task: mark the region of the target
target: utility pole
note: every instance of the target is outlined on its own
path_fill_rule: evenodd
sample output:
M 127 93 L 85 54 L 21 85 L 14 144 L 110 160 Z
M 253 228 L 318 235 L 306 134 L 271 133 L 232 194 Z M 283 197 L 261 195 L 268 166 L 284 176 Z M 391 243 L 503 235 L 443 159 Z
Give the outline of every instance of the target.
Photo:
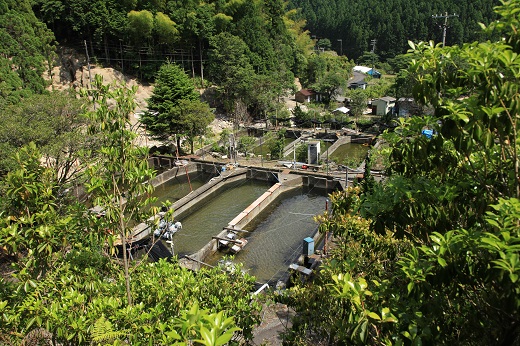
M 338 39 L 336 40 L 340 42 L 340 57 L 342 54 L 342 39 Z
M 444 18 L 444 22 L 442 26 L 440 26 L 443 30 L 442 44 L 443 48 L 445 46 L 446 36 L 446 32 L 448 20 L 448 18 L 453 17 L 458 17 L 458 15 L 454 13 L 454 14 L 449 15 L 446 11 L 444 15 L 432 15 L 432 17 L 433 19 Z
M 372 76 L 374 75 L 375 69 L 375 48 L 377 40 L 376 39 L 372 39 L 371 42 L 372 48 L 371 52 L 372 56 Z

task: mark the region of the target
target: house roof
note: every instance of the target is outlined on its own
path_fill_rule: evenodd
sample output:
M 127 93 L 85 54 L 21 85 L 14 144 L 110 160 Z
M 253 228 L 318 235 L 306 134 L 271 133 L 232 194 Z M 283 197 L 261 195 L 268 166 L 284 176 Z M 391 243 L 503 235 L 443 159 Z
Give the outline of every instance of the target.
M 349 108 L 345 107 L 340 107 L 336 109 L 332 112 L 336 112 L 336 111 L 340 112 L 344 114 L 347 114 L 350 110 Z
M 316 94 L 317 93 L 313 90 L 309 89 L 302 89 L 298 92 L 305 96 L 311 96 Z
M 389 96 L 386 96 L 379 98 L 373 101 L 381 100 L 384 101 L 388 103 L 390 102 L 394 102 L 397 100 L 394 98 Z

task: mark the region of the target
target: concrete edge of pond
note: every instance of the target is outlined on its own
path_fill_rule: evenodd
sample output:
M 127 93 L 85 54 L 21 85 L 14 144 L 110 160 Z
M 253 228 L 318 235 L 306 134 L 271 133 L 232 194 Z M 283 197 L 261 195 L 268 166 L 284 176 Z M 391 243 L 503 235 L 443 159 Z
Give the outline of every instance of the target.
M 193 164 L 182 173 L 182 167 L 175 167 L 168 171 L 161 174 L 161 177 L 155 181 L 161 181 L 163 183 L 178 176 L 196 172 L 201 172 L 218 173 L 219 175 L 211 179 L 209 182 L 175 202 L 170 208 L 174 210 L 176 218 L 181 218 L 200 202 L 216 193 L 223 188 L 235 182 L 246 178 L 277 182 L 284 187 L 313 186 L 318 188 L 331 189 L 343 188 L 340 182 L 336 180 L 331 176 L 325 176 L 317 174 L 308 174 L 311 172 L 300 172 L 287 169 L 281 170 L 277 169 L 246 167 L 235 167 L 229 170 L 221 171 L 221 165 L 216 165 L 212 163 L 196 162 L 195 169 Z M 148 219 L 147 221 L 139 224 L 134 227 L 131 238 L 133 242 L 143 240 L 152 233 L 152 224 L 165 213 L 162 212 Z
M 275 184 L 240 213 L 235 218 L 229 222 L 227 227 L 224 229 L 216 236 L 223 239 L 230 229 L 241 230 L 263 211 L 262 210 L 273 202 L 285 192 L 300 187 L 302 184 L 302 177 L 298 176 L 285 174 L 285 178 L 280 178 L 284 182 Z M 192 270 L 198 270 L 201 266 L 200 262 L 204 262 L 206 258 L 215 253 L 218 249 L 218 241 L 212 238 L 204 247 L 195 253 L 190 255 L 189 258 L 184 258 L 180 260 L 181 265 Z

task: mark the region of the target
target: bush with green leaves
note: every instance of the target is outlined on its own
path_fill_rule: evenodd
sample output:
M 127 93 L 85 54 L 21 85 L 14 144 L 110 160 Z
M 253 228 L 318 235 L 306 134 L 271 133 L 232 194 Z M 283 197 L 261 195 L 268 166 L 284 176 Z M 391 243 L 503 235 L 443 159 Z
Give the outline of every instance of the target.
M 0 297 L 0 312 L 2 317 L 0 335 L 11 336 L 9 340 L 14 344 L 19 344 L 32 330 L 43 329 L 62 345 L 83 345 L 104 343 L 117 344 L 124 342 L 135 344 L 151 343 L 158 345 L 184 344 L 217 345 L 226 345 L 235 334 L 250 340 L 252 327 L 259 322 L 261 303 L 250 296 L 255 279 L 239 271 L 234 274 L 223 272 L 218 268 L 194 272 L 180 268 L 177 262 L 171 263 L 165 261 L 133 267 L 132 288 L 134 295 L 134 305 L 127 305 L 125 299 L 125 282 L 121 268 L 110 260 L 101 267 L 93 268 L 86 263 L 82 266 L 73 265 L 80 258 L 87 259 L 83 252 L 76 252 L 65 256 L 61 262 L 42 279 L 24 284 L 5 281 L 1 283 L 8 288 Z M 93 260 L 99 253 L 95 252 L 88 256 Z
M 520 140 L 520 94 L 518 90 L 520 51 L 518 0 L 511 0 L 496 8 L 501 20 L 491 24 L 488 30 L 503 35 L 500 41 L 468 44 L 461 47 L 444 47 L 430 43 L 412 44 L 410 72 L 415 76 L 414 95 L 416 100 L 434 109 L 434 114 L 399 120 L 397 129 L 384 135 L 391 149 L 387 178 L 363 192 L 352 190 L 331 196 L 332 212 L 319 218 L 321 231 L 333 234 L 335 249 L 313 285 L 296 287 L 289 296 L 298 313 L 293 338 L 303 343 L 324 341 L 339 344 L 426 344 L 511 345 L 520 342 L 520 189 L 518 144 Z M 434 131 L 431 137 L 422 132 L 426 129 Z M 317 310 L 322 318 L 313 320 Z

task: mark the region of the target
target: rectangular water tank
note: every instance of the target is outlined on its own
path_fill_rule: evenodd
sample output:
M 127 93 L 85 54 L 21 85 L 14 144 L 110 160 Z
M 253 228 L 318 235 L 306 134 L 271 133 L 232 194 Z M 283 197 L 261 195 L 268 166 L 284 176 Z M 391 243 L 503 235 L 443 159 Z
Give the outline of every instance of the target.
M 309 256 L 314 254 L 314 242 L 313 238 L 309 237 L 308 237 L 304 239 L 303 246 L 303 255 Z

